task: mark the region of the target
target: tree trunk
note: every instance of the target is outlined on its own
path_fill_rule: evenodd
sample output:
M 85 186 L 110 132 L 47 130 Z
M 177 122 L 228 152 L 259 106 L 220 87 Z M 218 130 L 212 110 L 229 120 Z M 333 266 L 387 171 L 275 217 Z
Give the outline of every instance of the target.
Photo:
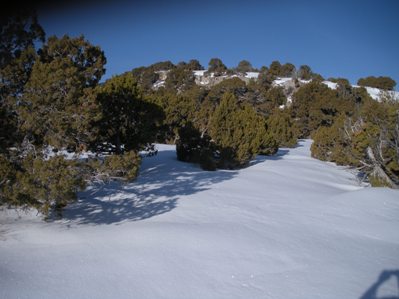
M 381 165 L 377 160 L 375 157 L 374 153 L 370 146 L 368 147 L 367 148 L 367 155 L 370 160 L 371 160 L 373 169 L 372 173 L 375 177 L 376 176 L 384 181 L 389 184 L 390 187 L 395 189 L 399 189 L 399 186 L 393 182 L 391 178 L 389 177 L 381 166 Z

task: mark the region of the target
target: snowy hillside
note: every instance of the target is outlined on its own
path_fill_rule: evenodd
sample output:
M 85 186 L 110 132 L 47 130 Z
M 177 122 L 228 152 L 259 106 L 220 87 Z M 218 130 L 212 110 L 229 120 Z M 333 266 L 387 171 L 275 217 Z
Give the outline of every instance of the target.
M 197 70 L 193 71 L 197 84 L 202 85 L 211 85 L 219 83 L 224 80 L 229 78 L 238 77 L 243 80 L 246 81 L 250 79 L 257 79 L 259 75 L 259 72 L 248 72 L 244 75 L 226 75 L 218 77 L 218 80 L 215 81 L 209 78 L 215 78 L 213 73 L 210 74 L 209 77 L 205 76 L 206 70 Z M 378 100 L 386 93 L 387 93 L 399 101 L 399 91 L 384 91 L 380 89 L 371 87 L 365 87 L 370 96 L 374 99 Z M 294 87 L 295 85 L 294 80 L 290 77 L 284 77 L 275 79 L 272 85 L 279 86 L 287 86 Z M 337 83 L 326 80 L 322 82 L 332 89 L 337 89 Z M 164 85 L 162 85 L 164 81 L 160 81 L 154 84 L 154 89 L 156 89 Z M 309 83 L 312 80 L 303 80 L 299 79 L 300 83 L 305 84 Z M 360 87 L 357 85 L 353 85 L 353 87 Z
M 144 158 L 141 174 L 136 182 L 123 185 L 115 183 L 94 187 L 80 194 L 80 200 L 67 209 L 63 220 L 45 223 L 33 214 L 17 218 L 14 212 L 0 210 L 0 298 L 183 298 L 285 298 L 393 298 L 398 295 L 399 243 L 399 194 L 396 190 L 360 186 L 354 174 L 342 167 L 312 159 L 310 155 L 310 141 L 302 141 L 296 149 L 281 149 L 275 157 L 258 157 L 250 167 L 237 171 L 204 172 L 195 166 L 176 161 L 174 146 L 160 145 L 158 156 Z

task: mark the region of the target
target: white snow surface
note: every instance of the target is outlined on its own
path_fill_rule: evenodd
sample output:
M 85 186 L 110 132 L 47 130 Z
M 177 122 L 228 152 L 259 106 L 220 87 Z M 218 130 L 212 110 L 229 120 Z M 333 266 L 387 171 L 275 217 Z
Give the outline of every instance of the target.
M 285 298 L 396 298 L 398 289 L 395 277 L 399 272 L 385 272 L 399 269 L 399 192 L 391 189 L 366 187 L 359 184 L 354 173 L 343 167 L 310 158 L 310 140 L 302 140 L 295 149 L 281 149 L 274 157 L 258 157 L 248 168 L 236 171 L 205 172 L 194 165 L 176 161 L 174 146 L 158 145 L 158 156 L 144 158 L 141 173 L 137 181 L 126 184 L 112 183 L 99 186 L 92 186 L 80 194 L 78 201 L 67 208 L 62 220 L 44 222 L 34 213 L 26 214 L 8 210 L 0 211 L 0 298 L 172 298 Z
M 157 89 L 163 86 L 165 86 L 165 80 L 160 80 L 156 81 L 153 85 L 154 88 Z
M 195 70 L 193 71 L 195 76 L 204 76 L 204 73 L 208 70 Z
M 257 79 L 259 76 L 259 72 L 247 72 L 245 76 L 247 78 L 253 79 Z
M 286 82 L 291 81 L 292 81 L 292 78 L 286 77 L 282 77 L 284 78 L 277 78 L 277 79 L 273 81 L 273 84 L 277 86 L 281 86 L 285 84 Z
M 337 83 L 329 81 L 323 81 L 322 83 L 326 85 L 331 89 L 335 89 L 333 90 L 337 89 Z

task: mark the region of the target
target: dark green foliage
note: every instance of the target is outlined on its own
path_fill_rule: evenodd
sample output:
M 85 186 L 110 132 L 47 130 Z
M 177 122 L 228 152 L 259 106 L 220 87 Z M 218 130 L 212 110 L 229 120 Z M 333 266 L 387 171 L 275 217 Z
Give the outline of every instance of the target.
M 4 204 L 10 201 L 10 199 L 12 196 L 12 192 L 13 184 L 15 183 L 17 172 L 15 165 L 4 155 L 0 153 L 0 205 Z
M 1 23 L 2 32 L 0 80 L 0 204 L 26 208 L 33 207 L 47 216 L 54 210 L 60 212 L 65 205 L 76 199 L 76 192 L 85 186 L 85 182 L 93 177 L 122 177 L 130 180 L 137 176 L 140 159 L 136 151 L 157 138 L 158 126 L 163 114 L 157 106 L 144 101 L 132 79 L 132 74 L 111 80 L 98 88 L 98 83 L 104 73 L 105 56 L 99 47 L 93 46 L 82 37 L 76 38 L 65 36 L 61 38 L 50 37 L 37 55 L 33 46 L 36 41 L 44 36 L 34 17 L 25 15 L 21 18 L 11 19 L 8 24 Z M 107 142 L 107 147 L 114 147 L 119 153 L 126 151 L 123 155 L 111 155 L 102 162 L 100 158 L 89 163 L 66 160 L 60 156 L 49 158 L 40 155 L 47 144 L 76 151 Z M 113 145 L 115 135 L 120 134 L 123 144 Z M 133 105 L 129 106 L 126 99 L 130 99 Z M 154 66 L 163 68 L 169 64 Z
M 335 121 L 331 127 L 319 127 L 313 135 L 313 141 L 311 148 L 312 157 L 325 161 L 331 161 L 341 165 L 355 165 L 357 164 L 356 160 L 351 153 L 351 149 L 349 136 L 346 135 L 345 130 L 345 123 L 346 115 L 340 115 Z
M 22 162 L 18 171 L 14 174 L 9 174 L 9 177 L 14 175 L 15 178 L 4 202 L 13 206 L 29 207 L 33 206 L 47 217 L 52 209 L 59 211 L 67 204 L 76 199 L 76 192 L 85 186 L 84 176 L 77 162 L 65 160 L 63 157 L 58 156 L 45 160 L 41 158 L 28 155 Z
M 269 68 L 268 73 L 273 76 L 276 77 L 280 76 L 281 72 L 282 65 L 281 64 L 279 61 L 274 61 L 270 64 Z
M 209 136 L 205 135 L 203 137 L 199 130 L 194 127 L 191 123 L 189 123 L 179 129 L 178 133 L 179 137 L 176 143 L 176 147 L 177 159 L 181 161 L 186 162 L 196 163 L 200 164 L 201 168 L 208 171 L 212 171 L 216 170 L 216 162 L 214 158 L 214 146 L 211 142 Z
M 165 87 L 168 89 L 175 89 L 179 92 L 186 90 L 194 86 L 195 84 L 195 77 L 193 71 L 193 67 L 197 67 L 196 63 L 191 64 L 187 64 L 183 63 L 185 64 L 180 64 L 175 68 L 169 71 L 167 78 L 165 82 Z
M 40 52 L 40 59 L 36 60 L 30 77 L 25 87 L 25 91 L 22 97 L 23 104 L 18 108 L 23 120 L 22 129 L 28 136 L 32 136 L 36 144 L 44 143 L 60 147 L 78 148 L 82 144 L 88 144 L 94 136 L 90 136 L 90 128 L 92 120 L 96 118 L 98 111 L 90 90 L 98 83 L 104 71 L 105 57 L 100 48 L 93 46 L 82 37 L 74 38 L 66 36 L 60 39 L 51 37 Z
M 220 152 L 220 159 L 217 165 L 221 168 L 234 168 L 246 165 L 255 155 L 259 153 L 261 149 L 266 152 L 268 148 L 273 148 L 275 145 L 271 144 L 271 140 L 267 134 L 265 121 L 262 116 L 257 115 L 253 108 L 248 105 L 239 106 L 235 97 L 231 93 L 226 93 L 212 115 L 210 122 L 210 128 L 209 132 L 212 139 L 215 143 Z M 270 149 L 270 153 L 274 150 Z
M 340 84 L 345 86 L 349 86 L 351 85 L 349 81 L 347 80 L 349 79 L 343 78 L 331 78 L 331 77 L 327 79 L 329 81 Z
M 221 99 L 222 95 L 228 92 L 234 94 L 237 98 L 241 97 L 246 93 L 248 89 L 245 83 L 245 82 L 240 79 L 235 77 L 236 78 L 226 79 L 212 87 L 208 94 L 207 99 L 212 102 L 217 102 Z
M 24 89 L 25 85 L 29 78 L 36 55 L 34 45 L 44 40 L 44 31 L 38 23 L 35 12 L 25 8 L 21 8 L 18 15 L 10 15 L 0 20 L 0 152 L 6 153 L 8 147 L 14 146 L 21 141 L 21 136 L 18 123 L 18 116 L 17 107 Z
M 18 15 L 10 15 L 5 18 L 0 18 L 0 69 L 4 68 L 7 65 L 13 60 L 19 58 L 22 52 L 29 48 L 33 47 L 35 42 L 39 41 L 43 42 L 44 40 L 45 34 L 37 19 L 36 13 L 28 9 L 21 8 Z
M 212 87 L 205 99 L 202 102 L 199 110 L 197 116 L 199 125 L 202 131 L 206 131 L 209 125 L 209 121 L 213 112 L 219 103 L 224 94 L 231 93 L 242 102 L 244 100 L 244 96 L 248 89 L 244 81 L 243 81 L 238 78 L 230 78 L 232 79 L 227 79 Z
M 254 71 L 254 68 L 253 68 L 251 63 L 250 62 L 246 60 L 241 60 L 236 68 L 236 71 L 240 73 L 243 73 L 250 72 Z
M 258 78 L 258 83 L 263 91 L 267 91 L 270 87 L 271 88 L 273 82 L 276 78 L 276 76 L 269 72 L 270 71 L 266 68 L 262 68 L 260 72 Z
M 184 127 L 189 122 L 194 122 L 199 125 L 199 120 L 197 116 L 199 109 L 200 111 L 201 103 L 206 95 L 206 91 L 195 84 L 189 89 L 177 94 L 172 90 L 161 89 L 148 96 L 148 100 L 162 108 L 162 110 L 165 115 L 162 128 L 158 133 L 158 142 L 173 143 L 177 135 L 177 132 L 180 127 Z
M 191 59 L 186 65 L 186 69 L 193 70 L 191 71 L 196 70 L 203 70 L 204 68 L 200 63 L 199 61 L 195 59 Z
M 91 45 L 82 35 L 77 38 L 71 38 L 65 34 L 62 38 L 58 38 L 55 36 L 51 36 L 40 51 L 39 49 L 40 62 L 44 64 L 58 64 L 62 63 L 67 64 L 68 67 L 75 68 L 80 81 L 84 84 L 84 87 L 93 87 L 98 83 L 105 71 L 104 65 L 107 62 L 103 52 L 100 47 Z
M 267 120 L 268 133 L 269 131 L 278 144 L 279 146 L 286 147 L 292 147 L 296 145 L 298 136 L 297 135 L 297 130 L 295 127 L 294 120 L 291 118 L 290 111 L 286 109 L 282 110 L 277 108 L 273 110 Z
M 163 118 L 163 113 L 159 106 L 144 100 L 138 88 L 137 83 L 131 73 L 127 73 L 123 75 L 113 77 L 97 88 L 97 98 L 101 111 L 101 117 L 97 124 L 100 131 L 100 135 L 97 139 L 97 146 L 101 146 L 104 142 L 109 146 L 110 144 L 114 146 L 115 153 L 120 154 L 125 151 L 138 150 L 142 149 L 150 143 L 154 142 L 157 134 L 158 127 Z
M 150 67 L 148 67 L 154 71 L 169 70 L 170 70 L 176 67 L 175 66 L 171 61 L 162 61 L 164 62 L 160 62 L 150 65 Z
M 209 61 L 208 66 L 208 72 L 210 73 L 214 73 L 216 77 L 227 71 L 227 68 L 219 58 L 213 58 Z
M 0 155 L 1 153 L 5 154 L 7 152 L 7 148 L 11 147 L 16 145 L 16 144 L 21 138 L 19 135 L 17 114 L 16 116 L 5 104 L 0 104 Z
M 319 128 L 313 136 L 314 142 L 311 149 L 313 156 L 320 159 L 334 162 L 345 165 L 352 165 L 358 167 L 368 175 L 371 184 L 377 186 L 385 185 L 391 187 L 398 188 L 399 184 L 399 106 L 396 100 L 378 102 L 365 98 L 359 105 L 356 113 L 352 116 L 342 115 L 335 121 L 334 125 L 328 128 Z
M 287 63 L 281 66 L 279 76 L 282 77 L 291 77 L 295 75 L 296 69 L 294 65 L 290 63 Z
M 357 83 L 360 86 L 365 86 L 378 88 L 386 90 L 392 90 L 396 87 L 396 82 L 392 79 L 393 78 L 380 76 L 380 77 L 369 76 L 369 77 L 364 78 L 360 78 Z
M 153 85 L 160 77 L 160 75 L 153 70 L 154 69 L 144 67 L 140 67 L 135 69 L 134 70 L 133 68 L 132 73 L 136 80 L 144 90 L 151 90 L 153 86 Z
M 350 100 L 343 98 L 340 94 L 317 81 L 313 81 L 298 89 L 293 97 L 292 112 L 300 133 L 300 137 L 308 137 L 321 126 L 331 126 L 333 123 L 335 118 L 341 113 L 345 113 L 349 114 L 354 110 L 355 102 L 354 100 Z
M 296 69 L 294 65 L 290 63 L 287 63 L 283 65 L 278 61 L 274 61 L 270 64 L 269 69 L 266 68 L 263 72 L 267 71 L 267 73 L 270 78 L 283 77 L 292 77 L 296 74 Z
M 137 177 L 141 160 L 139 155 L 134 151 L 127 151 L 120 155 L 111 155 L 106 157 L 103 163 L 100 168 L 101 173 L 106 175 L 106 177 L 115 178 L 123 178 L 130 181 Z
M 263 98 L 261 102 L 257 102 L 255 105 L 256 109 L 262 113 L 264 115 L 269 115 L 273 109 L 285 104 L 287 99 L 283 91 L 283 88 L 281 87 L 276 86 L 269 89 L 267 91 L 262 93 Z
M 301 65 L 298 71 L 298 74 L 297 74 L 299 78 L 304 80 L 308 80 L 312 79 L 313 73 L 311 69 L 308 65 Z

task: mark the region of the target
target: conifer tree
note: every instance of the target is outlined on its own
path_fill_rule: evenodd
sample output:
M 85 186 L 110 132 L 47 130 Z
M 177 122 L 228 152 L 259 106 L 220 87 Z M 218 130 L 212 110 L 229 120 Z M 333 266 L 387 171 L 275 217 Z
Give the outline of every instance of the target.
M 123 75 L 113 77 L 97 88 L 97 100 L 99 104 L 101 112 L 101 117 L 97 124 L 100 131 L 100 136 L 97 140 L 98 147 L 105 142 L 107 146 L 112 145 L 115 147 L 113 151 L 117 154 L 121 154 L 125 151 L 140 150 L 144 148 L 155 140 L 157 133 L 158 127 L 163 118 L 163 114 L 159 106 L 144 100 L 136 81 L 131 73 L 127 73 Z
M 221 74 L 227 70 L 227 68 L 223 63 L 221 59 L 217 58 L 213 58 L 209 61 L 208 66 L 208 71 L 209 73 L 213 73 L 217 76 L 221 75 Z
M 224 168 L 234 168 L 246 165 L 255 155 L 259 153 L 261 149 L 265 150 L 272 146 L 271 152 L 273 152 L 275 145 L 271 144 L 271 140 L 267 134 L 265 121 L 262 116 L 257 115 L 253 108 L 248 105 L 244 105 L 241 109 L 238 105 L 236 98 L 230 93 L 226 93 L 212 115 L 210 123 L 210 136 L 220 151 L 220 156 L 219 167 Z
M 301 79 L 306 80 L 310 80 L 312 77 L 313 73 L 311 69 L 308 65 L 301 65 L 298 71 L 298 77 Z
M 65 36 L 59 39 L 53 35 L 39 52 L 40 59 L 37 59 L 33 67 L 31 75 L 26 85 L 20 108 L 20 112 L 23 119 L 22 127 L 26 135 L 32 137 L 36 144 L 43 143 L 52 145 L 56 147 L 66 147 L 75 149 L 82 145 L 87 145 L 93 137 L 90 133 L 90 127 L 93 119 L 96 119 L 98 112 L 92 92 L 92 88 L 96 86 L 104 72 L 105 56 L 99 47 L 92 46 L 84 37 L 72 38 Z
M 254 71 L 254 68 L 253 68 L 251 63 L 250 62 L 246 60 L 241 60 L 243 61 L 240 61 L 236 68 L 236 71 L 240 73 L 245 73 Z
M 282 109 L 275 108 L 267 120 L 267 124 L 268 130 L 273 137 L 275 139 L 279 146 L 286 147 L 294 147 L 297 143 L 297 131 L 293 120 L 288 109 L 280 110 Z
M 360 86 L 366 86 L 378 88 L 386 90 L 392 90 L 396 87 L 396 82 L 392 79 L 393 78 L 380 76 L 380 77 L 369 76 L 369 77 L 364 78 L 360 78 L 357 83 Z

